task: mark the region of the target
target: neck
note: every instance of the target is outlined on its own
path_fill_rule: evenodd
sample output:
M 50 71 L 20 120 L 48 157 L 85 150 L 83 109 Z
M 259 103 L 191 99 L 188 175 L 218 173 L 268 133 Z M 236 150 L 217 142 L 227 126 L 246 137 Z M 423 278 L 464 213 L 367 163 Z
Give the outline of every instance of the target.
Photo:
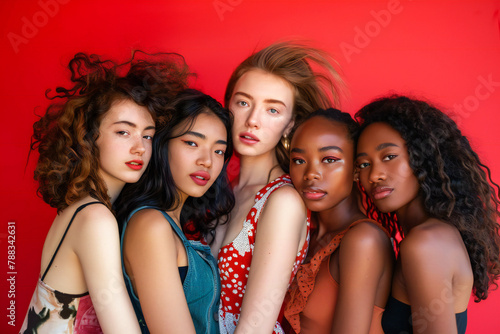
M 180 228 L 180 215 L 186 200 L 187 200 L 188 196 L 182 193 L 179 194 L 179 204 L 176 208 L 172 210 L 167 212 Z
M 317 213 L 316 214 L 318 225 L 318 230 L 317 239 L 319 239 L 325 235 L 331 233 L 336 234 L 344 230 L 355 221 L 366 217 L 358 207 L 357 198 L 354 192 L 351 192 L 351 194 L 335 206 Z
M 422 200 L 419 196 L 408 204 L 400 209 L 396 210 L 396 214 L 398 221 L 402 228 L 405 235 L 407 235 L 412 228 L 421 224 L 425 222 L 429 217 L 426 212 Z
M 108 195 L 110 198 L 111 205 L 112 204 L 113 204 L 119 195 L 125 184 L 126 183 L 123 183 L 121 184 L 112 185 L 108 184 L 107 186 L 108 190 Z
M 237 184 L 240 189 L 246 186 L 261 185 L 265 185 L 270 181 L 280 176 L 284 173 L 280 167 L 274 150 L 262 155 L 256 156 L 240 156 L 240 171 Z

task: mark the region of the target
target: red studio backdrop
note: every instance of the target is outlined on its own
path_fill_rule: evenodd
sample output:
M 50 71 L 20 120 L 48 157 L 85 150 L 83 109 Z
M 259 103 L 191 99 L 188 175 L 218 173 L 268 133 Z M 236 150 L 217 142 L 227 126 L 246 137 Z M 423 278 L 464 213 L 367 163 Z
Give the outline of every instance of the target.
M 69 82 L 65 66 L 76 52 L 94 53 L 121 61 L 127 59 L 133 50 L 178 52 L 183 55 L 190 66 L 198 75 L 193 85 L 220 100 L 231 72 L 237 64 L 254 51 L 278 40 L 291 39 L 306 40 L 330 53 L 340 64 L 351 95 L 344 98 L 342 109 L 352 113 L 374 98 L 391 93 L 403 93 L 429 100 L 453 116 L 485 163 L 491 168 L 493 179 L 500 183 L 499 131 L 500 93 L 500 1 L 467 0 L 463 1 L 412 0 L 354 1 L 350 0 L 266 1 L 236 0 L 183 1 L 155 0 L 141 2 L 134 0 L 19 0 L 0 2 L 1 50 L 1 150 L 4 157 L 1 164 L 0 257 L 0 333 L 17 333 L 22 323 L 39 274 L 41 253 L 44 239 L 56 212 L 36 196 L 36 185 L 33 178 L 35 159 L 27 160 L 33 123 L 48 104 L 44 97 L 45 90 Z M 480 303 L 470 302 L 468 333 L 500 333 L 500 291 L 493 291 L 488 299 Z M 13 231 L 15 235 L 15 254 L 8 254 L 8 234 Z M 9 268 L 8 256 L 14 266 Z

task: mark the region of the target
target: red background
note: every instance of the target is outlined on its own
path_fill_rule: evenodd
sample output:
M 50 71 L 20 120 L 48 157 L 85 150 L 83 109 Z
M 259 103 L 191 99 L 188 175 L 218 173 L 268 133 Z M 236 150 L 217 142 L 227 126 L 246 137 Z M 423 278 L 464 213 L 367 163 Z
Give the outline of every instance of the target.
M 500 75 L 500 1 L 413 1 L 409 0 L 359 1 L 254 1 L 246 0 L 174 1 L 98 0 L 32 0 L 28 1 L 2 1 L 0 5 L 1 47 L 1 119 L 0 144 L 3 160 L 0 164 L 1 185 L 0 240 L 0 333 L 17 333 L 7 322 L 8 292 L 7 277 L 7 222 L 14 221 L 16 228 L 15 290 L 16 330 L 22 324 L 39 272 L 40 256 L 44 238 L 55 213 L 35 195 L 36 186 L 32 178 L 34 158 L 25 169 L 35 108 L 41 112 L 46 105 L 44 90 L 66 82 L 68 74 L 64 67 L 75 53 L 81 51 L 100 54 L 119 60 L 126 60 L 133 49 L 177 52 L 184 55 L 189 65 L 198 75 L 195 86 L 221 100 L 228 77 L 235 66 L 253 51 L 277 40 L 294 38 L 309 40 L 335 57 L 342 68 L 351 93 L 344 101 L 343 109 L 352 113 L 375 97 L 391 92 L 406 93 L 427 98 L 448 111 L 456 114 L 455 118 L 485 163 L 491 167 L 493 178 L 500 182 L 499 132 Z M 500 292 L 493 292 L 485 302 L 470 304 L 468 333 L 496 333 L 500 331 Z

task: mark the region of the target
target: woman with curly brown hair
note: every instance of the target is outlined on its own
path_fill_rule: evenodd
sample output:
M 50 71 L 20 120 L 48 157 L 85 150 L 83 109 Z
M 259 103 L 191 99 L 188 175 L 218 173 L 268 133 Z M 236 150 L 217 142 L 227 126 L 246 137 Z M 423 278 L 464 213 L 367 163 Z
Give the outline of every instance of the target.
M 57 209 L 58 213 L 52 224 L 45 241 L 42 254 L 41 272 L 21 333 L 141 333 L 124 283 L 121 268 L 118 224 L 112 212 L 112 205 L 125 184 L 137 182 L 148 165 L 151 155 L 152 138 L 155 132 L 155 120 L 160 108 L 180 89 L 186 86 L 188 71 L 183 58 L 177 55 L 156 55 L 149 60 L 135 53 L 130 61 L 120 65 L 108 60 L 101 60 L 98 56 L 79 53 L 69 63 L 73 86 L 69 89 L 58 87 L 55 96 L 48 99 L 61 99 L 61 103 L 52 103 L 34 127 L 32 150 L 38 149 L 39 157 L 34 176 L 39 183 L 38 192 L 48 204 Z
M 500 262 L 499 257 L 500 243 L 498 219 L 499 215 L 499 186 L 492 181 L 488 167 L 483 164 L 455 123 L 442 112 L 425 102 L 401 96 L 394 96 L 375 101 L 362 108 L 356 115 L 362 126 L 357 148 L 357 160 L 360 182 L 367 195 L 366 201 L 368 214 L 385 222 L 392 228 L 393 236 L 398 231 L 403 238 L 399 245 L 398 259 L 393 279 L 392 291 L 381 322 L 386 333 L 465 333 L 467 322 L 467 306 L 472 291 L 477 301 L 488 298 L 488 288 L 500 277 Z

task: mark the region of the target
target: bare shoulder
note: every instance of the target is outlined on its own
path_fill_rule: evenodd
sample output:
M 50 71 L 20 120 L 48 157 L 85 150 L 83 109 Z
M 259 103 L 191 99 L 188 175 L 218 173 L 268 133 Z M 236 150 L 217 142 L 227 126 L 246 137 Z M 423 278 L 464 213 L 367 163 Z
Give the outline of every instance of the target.
M 305 211 L 305 205 L 302 199 L 296 190 L 291 186 L 283 186 L 274 191 L 269 197 L 267 201 L 266 206 L 267 207 L 277 206 L 283 210 L 288 209 L 300 211 Z
M 462 248 L 463 244 L 459 231 L 452 225 L 437 219 L 431 218 L 425 222 L 411 229 L 408 234 L 401 243 L 400 248 L 402 254 L 414 253 L 433 254 L 437 256 L 446 252 L 449 256 L 449 252 L 455 248 Z
M 348 230 L 344 236 L 342 241 L 342 245 L 351 245 L 357 248 L 368 249 L 379 249 L 384 247 L 389 249 L 392 247 L 391 244 L 390 239 L 384 231 L 378 226 L 371 222 L 367 220 L 359 223 Z
M 78 234 L 82 233 L 84 234 L 99 231 L 99 233 L 117 233 L 118 227 L 116 219 L 112 212 L 104 205 L 100 204 L 94 204 L 88 206 L 84 208 L 76 215 L 75 220 L 76 223 L 74 229 L 78 231 Z

